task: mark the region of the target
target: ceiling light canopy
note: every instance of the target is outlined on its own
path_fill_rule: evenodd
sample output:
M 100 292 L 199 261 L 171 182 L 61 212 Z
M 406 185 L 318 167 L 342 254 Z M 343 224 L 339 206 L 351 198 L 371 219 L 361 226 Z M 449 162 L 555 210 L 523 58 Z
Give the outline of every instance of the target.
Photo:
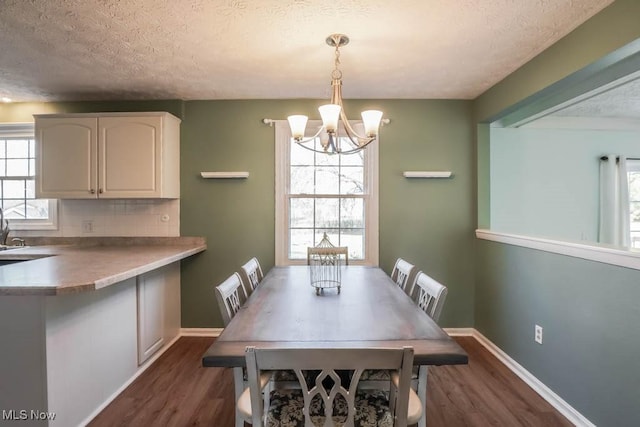
M 287 118 L 293 139 L 301 146 L 313 151 L 332 154 L 351 154 L 360 151 L 377 139 L 380 123 L 389 123 L 388 119 L 382 120 L 383 112 L 378 110 L 367 110 L 361 112 L 363 129 L 360 133 L 356 132 L 353 126 L 349 123 L 343 106 L 342 91 L 342 73 L 339 68 L 340 62 L 340 47 L 344 46 L 349 43 L 349 38 L 342 34 L 333 34 L 327 37 L 326 42 L 329 46 L 335 47 L 334 69 L 331 74 L 331 80 L 332 93 L 330 103 L 323 105 L 318 108 L 323 124 L 315 135 L 305 139 L 305 134 L 308 117 L 304 115 L 292 115 Z M 341 138 L 339 134 L 340 126 L 340 120 L 342 120 L 342 128 L 347 139 Z M 274 123 L 272 119 L 263 119 L 264 124 Z M 315 142 L 319 141 L 319 145 Z

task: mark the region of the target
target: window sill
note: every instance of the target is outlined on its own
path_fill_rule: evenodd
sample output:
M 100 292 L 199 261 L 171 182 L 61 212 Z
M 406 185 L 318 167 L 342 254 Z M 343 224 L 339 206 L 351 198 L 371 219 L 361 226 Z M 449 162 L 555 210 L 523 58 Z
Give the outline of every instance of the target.
M 617 266 L 640 270 L 640 251 L 632 249 L 628 250 L 624 249 L 609 247 L 602 245 L 554 240 L 551 239 L 497 232 L 484 229 L 476 229 L 476 238 L 491 241 L 564 255 Z

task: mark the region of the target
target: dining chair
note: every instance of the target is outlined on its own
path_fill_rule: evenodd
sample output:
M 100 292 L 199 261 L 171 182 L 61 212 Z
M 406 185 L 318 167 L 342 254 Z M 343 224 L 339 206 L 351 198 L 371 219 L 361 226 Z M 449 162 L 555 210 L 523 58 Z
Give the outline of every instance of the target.
M 249 386 L 242 394 L 237 402 L 238 411 L 246 418 L 251 418 L 254 426 L 324 426 L 366 427 L 389 426 L 403 427 L 416 423 L 421 415 L 423 406 L 417 395 L 410 387 L 411 368 L 413 364 L 413 347 L 397 348 L 265 348 L 247 347 L 245 355 L 249 381 Z M 264 407 L 258 378 L 261 373 L 290 368 L 294 371 L 300 384 L 300 388 L 289 390 L 272 390 L 269 407 Z M 358 388 L 361 375 L 365 368 L 390 370 L 388 390 L 362 390 Z
M 243 300 L 247 298 L 240 275 L 238 273 L 234 273 L 214 289 L 225 328 L 239 310 Z
M 447 287 L 438 282 L 420 270 L 416 275 L 412 288 L 416 304 L 437 323 L 439 319 L 447 294 Z M 421 401 L 426 402 L 427 394 L 427 382 L 428 366 L 419 366 L 417 385 L 417 391 Z M 426 427 L 426 412 L 419 422 L 417 427 Z
M 407 289 L 407 286 L 413 278 L 413 274 L 416 269 L 414 265 L 401 258 L 398 258 L 393 268 L 391 275 L 392 280 L 406 293 L 411 294 L 412 289 Z
M 415 295 L 415 301 L 418 306 L 437 323 L 438 322 L 448 292 L 447 287 L 438 282 L 422 271 L 419 271 L 416 275 L 412 288 Z
M 245 277 L 246 281 L 246 286 L 245 291 L 247 298 L 255 290 L 258 285 L 262 280 L 264 276 L 259 262 L 257 258 L 253 257 L 241 267 L 241 271 L 242 271 Z
M 241 303 L 246 297 L 245 290 L 240 275 L 236 272 L 229 277 L 215 288 L 215 293 L 222 319 L 225 327 L 229 324 L 231 320 L 240 309 Z M 234 367 L 233 371 L 235 394 L 236 401 L 238 399 L 247 385 L 247 379 L 246 370 L 240 367 Z M 236 410 L 236 416 L 235 427 L 244 427 L 245 421 L 251 424 L 251 419 L 246 419 Z M 261 380 L 265 383 L 269 381 L 270 376 L 265 374 Z

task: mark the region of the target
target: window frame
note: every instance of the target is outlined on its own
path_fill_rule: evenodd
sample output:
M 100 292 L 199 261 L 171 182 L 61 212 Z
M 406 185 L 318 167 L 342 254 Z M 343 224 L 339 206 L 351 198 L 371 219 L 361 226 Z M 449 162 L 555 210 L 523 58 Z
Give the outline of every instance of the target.
M 49 207 L 48 206 L 49 218 L 45 219 L 11 219 L 7 218 L 9 222 L 9 226 L 11 230 L 58 230 L 58 204 L 57 199 L 48 199 Z M 24 138 L 35 139 L 35 124 L 26 122 L 28 123 L 0 123 L 0 138 Z M 0 201 L 4 199 L 0 198 Z
M 626 165 L 627 179 L 629 180 L 630 174 L 632 173 L 636 174 L 640 173 L 640 159 L 632 158 L 634 159 L 626 159 Z M 630 248 L 634 249 L 638 249 L 638 247 L 634 246 L 634 238 L 640 231 L 640 230 L 633 230 L 631 226 L 633 224 L 630 218 L 629 223 L 629 244 Z M 631 208 L 633 202 L 639 202 L 636 200 L 631 200 L 631 192 L 629 187 L 628 201 L 629 205 L 629 214 L 632 210 Z M 628 185 L 630 183 L 628 180 Z
M 290 146 L 293 142 L 289 125 L 286 120 L 275 120 L 275 262 L 276 266 L 297 265 L 306 265 L 306 259 L 295 260 L 289 259 L 289 220 L 290 160 Z M 367 146 L 364 158 L 364 170 L 365 192 L 361 197 L 364 201 L 365 229 L 365 258 L 361 260 L 349 260 L 352 265 L 378 266 L 379 260 L 379 165 L 378 147 L 379 139 Z M 318 120 L 309 120 L 307 126 L 312 129 L 321 126 L 322 122 Z

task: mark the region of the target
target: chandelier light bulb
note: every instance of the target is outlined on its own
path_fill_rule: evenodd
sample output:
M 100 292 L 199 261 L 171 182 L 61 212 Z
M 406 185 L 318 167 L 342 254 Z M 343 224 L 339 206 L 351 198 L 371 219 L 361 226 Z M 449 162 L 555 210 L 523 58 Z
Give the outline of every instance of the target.
M 292 115 L 287 117 L 290 127 L 293 138 L 298 141 L 303 139 L 304 137 L 305 130 L 308 117 L 304 115 Z
M 366 110 L 361 113 L 365 131 L 365 135 L 368 137 L 376 137 L 378 133 L 380 123 L 382 118 L 383 112 L 378 110 Z
M 325 104 L 318 108 L 322 119 L 325 130 L 329 133 L 336 133 L 338 126 L 338 122 L 341 110 L 341 106 L 336 104 Z

